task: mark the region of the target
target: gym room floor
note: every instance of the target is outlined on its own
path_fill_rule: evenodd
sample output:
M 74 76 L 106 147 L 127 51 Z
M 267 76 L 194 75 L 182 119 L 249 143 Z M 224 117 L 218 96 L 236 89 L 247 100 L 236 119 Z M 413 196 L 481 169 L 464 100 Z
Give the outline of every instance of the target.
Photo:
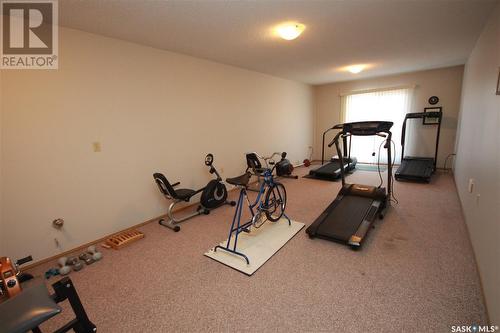
M 71 275 L 88 313 L 100 332 L 231 332 L 235 331 L 314 332 L 450 332 L 450 326 L 487 321 L 478 274 L 452 175 L 440 172 L 434 176 L 431 185 L 396 182 L 394 191 L 400 203 L 391 207 L 384 220 L 377 222 L 360 251 L 354 251 L 343 245 L 318 239 L 309 239 L 303 229 L 251 277 L 245 275 L 203 256 L 205 251 L 226 238 L 233 211 L 232 207 L 217 209 L 207 216 L 201 216 L 184 223 L 180 232 L 175 233 L 153 222 L 139 229 L 147 235 L 144 239 L 118 251 L 103 250 L 104 260 Z M 340 183 L 301 178 L 282 180 L 288 191 L 287 212 L 291 218 L 309 225 L 334 198 L 340 187 Z M 378 184 L 377 172 L 357 171 L 347 178 L 348 182 Z M 52 329 L 70 318 L 71 311 L 65 311 L 47 323 L 41 329 Z M 38 274 L 51 266 L 47 264 L 36 268 Z M 304 175 L 308 168 L 297 168 L 297 174 Z

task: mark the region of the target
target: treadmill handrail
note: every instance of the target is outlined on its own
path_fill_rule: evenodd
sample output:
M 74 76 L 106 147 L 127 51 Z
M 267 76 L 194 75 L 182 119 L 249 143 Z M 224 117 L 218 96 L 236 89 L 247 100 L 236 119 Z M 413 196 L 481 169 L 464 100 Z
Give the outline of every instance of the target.
M 435 111 L 431 112 L 425 112 L 407 113 L 403 122 L 401 138 L 401 147 L 402 145 L 401 154 L 401 162 L 404 158 L 404 153 L 406 133 L 406 125 L 408 119 L 413 119 L 424 118 L 429 117 L 438 118 L 438 126 L 436 139 L 434 159 L 434 163 L 433 168 L 436 169 L 437 164 L 438 148 L 439 144 L 440 132 L 442 120 L 442 111 Z
M 343 128 L 343 124 L 337 124 L 330 128 L 329 128 L 323 132 L 322 139 L 322 148 L 321 161 L 321 165 L 323 165 L 325 160 L 324 158 L 325 148 L 325 138 L 326 134 L 332 130 L 340 130 Z M 347 145 L 347 141 L 344 141 L 344 154 L 347 154 L 347 151 L 345 146 Z M 331 147 L 331 145 L 328 145 L 328 147 Z M 350 158 L 350 153 L 349 156 Z
M 335 145 L 340 162 L 344 160 L 340 148 L 339 143 L 339 139 L 342 135 L 345 139 L 346 135 L 362 136 L 375 135 L 379 133 L 385 133 L 388 135 L 385 139 L 386 142 L 384 146 L 387 150 L 387 196 L 390 197 L 392 190 L 392 147 L 391 143 L 392 139 L 392 133 L 390 130 L 393 124 L 392 122 L 380 121 L 369 121 L 365 122 L 343 123 L 343 128 L 335 137 L 332 141 Z M 364 124 L 372 124 L 375 123 L 379 123 L 379 128 L 380 130 L 372 132 L 373 134 L 356 133 L 356 131 L 349 131 L 349 127 L 352 127 L 352 125 L 362 126 Z M 341 178 L 342 182 L 342 187 L 346 186 L 345 177 L 344 163 L 340 163 Z
M 336 125 L 332 127 L 323 132 L 322 139 L 322 152 L 321 165 L 325 164 L 324 163 L 324 159 L 325 137 L 328 132 L 332 130 L 334 130 L 337 125 Z
M 443 113 L 440 111 L 433 111 L 429 112 L 421 112 L 407 113 L 405 116 L 405 118 L 417 118 L 434 117 L 438 117 Z

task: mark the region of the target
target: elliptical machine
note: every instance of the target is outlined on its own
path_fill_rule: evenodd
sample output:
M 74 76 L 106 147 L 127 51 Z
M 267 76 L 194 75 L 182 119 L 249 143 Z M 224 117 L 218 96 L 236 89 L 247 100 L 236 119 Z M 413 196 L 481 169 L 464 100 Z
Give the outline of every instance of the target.
M 154 173 L 153 177 L 161 193 L 169 200 L 173 200 L 167 211 L 168 221 L 161 219 L 158 221 L 160 225 L 167 227 L 177 232 L 181 229 L 178 224 L 198 215 L 204 214 L 208 215 L 211 210 L 226 204 L 235 205 L 235 201 L 227 201 L 227 188 L 222 182 L 222 178 L 213 165 L 214 155 L 210 153 L 205 157 L 205 165 L 209 167 L 209 172 L 216 175 L 216 179 L 211 180 L 205 187 L 197 190 L 183 188 L 179 189 L 173 189 L 181 183 L 179 182 L 171 184 L 162 173 Z M 174 217 L 173 210 L 176 205 L 181 202 L 189 202 L 192 196 L 202 192 L 199 206 L 195 212 L 179 218 Z

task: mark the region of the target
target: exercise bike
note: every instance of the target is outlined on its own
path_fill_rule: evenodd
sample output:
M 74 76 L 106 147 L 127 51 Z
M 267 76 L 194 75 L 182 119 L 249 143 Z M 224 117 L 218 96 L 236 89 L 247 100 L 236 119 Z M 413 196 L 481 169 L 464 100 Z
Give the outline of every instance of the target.
M 210 153 L 205 157 L 205 165 L 209 167 L 209 172 L 216 175 L 216 178 L 212 180 L 204 187 L 197 190 L 183 188 L 177 189 L 173 189 L 181 183 L 179 182 L 171 184 L 162 173 L 154 173 L 153 177 L 161 193 L 169 200 L 173 200 L 167 211 L 168 221 L 161 219 L 158 221 L 160 225 L 167 227 L 177 232 L 181 229 L 178 224 L 198 215 L 205 214 L 209 214 L 211 210 L 226 204 L 235 205 L 235 201 L 227 201 L 227 189 L 222 180 L 221 176 L 213 165 L 214 155 Z M 182 217 L 174 217 L 173 210 L 176 205 L 181 202 L 189 202 L 191 198 L 201 192 L 200 204 L 195 212 Z
M 248 184 L 252 175 L 250 172 L 246 171 L 243 175 L 233 178 L 227 178 L 226 182 L 240 189 L 239 198 L 230 228 L 229 235 L 226 245 L 218 245 L 213 248 L 213 251 L 222 250 L 238 256 L 244 259 L 249 266 L 250 264 L 250 258 L 245 254 L 239 251 L 237 247 L 238 241 L 238 236 L 241 232 L 250 233 L 251 227 L 260 228 L 266 221 L 277 222 L 283 217 L 287 220 L 289 226 L 292 222 L 285 212 L 287 201 L 286 191 L 284 185 L 274 180 L 273 173 L 277 164 L 272 158 L 278 153 L 274 153 L 271 157 L 262 157 L 265 163 L 262 173 L 264 180 L 260 185 L 255 201 L 251 203 L 248 197 Z M 243 207 L 245 200 L 251 216 L 249 220 L 243 223 L 241 222 Z M 259 173 L 254 168 L 254 173 Z

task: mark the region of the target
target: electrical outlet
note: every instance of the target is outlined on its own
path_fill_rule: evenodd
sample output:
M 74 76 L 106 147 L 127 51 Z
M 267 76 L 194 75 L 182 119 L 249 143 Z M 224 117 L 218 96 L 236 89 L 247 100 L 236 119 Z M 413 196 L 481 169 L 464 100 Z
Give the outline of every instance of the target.
M 102 151 L 101 147 L 101 143 L 99 142 L 93 142 L 92 147 L 93 145 L 93 151 L 96 152 L 100 152 Z
M 472 193 L 474 189 L 474 179 L 472 178 L 470 178 L 468 184 L 468 189 L 469 193 Z
M 224 173 L 224 168 L 220 168 L 220 172 L 223 173 Z
M 476 205 L 479 205 L 480 201 L 480 194 L 477 194 L 476 197 Z

